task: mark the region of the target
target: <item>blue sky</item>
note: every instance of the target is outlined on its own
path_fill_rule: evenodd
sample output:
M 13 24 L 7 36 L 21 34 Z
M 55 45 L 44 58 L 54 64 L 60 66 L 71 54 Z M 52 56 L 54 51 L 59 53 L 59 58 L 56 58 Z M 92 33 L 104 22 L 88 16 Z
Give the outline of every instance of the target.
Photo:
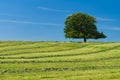
M 99 31 L 103 31 L 108 37 L 105 39 L 100 39 L 96 41 L 115 42 L 119 42 L 120 40 L 120 36 L 119 38 L 120 32 L 120 22 L 119 24 L 120 16 L 120 0 L 0 0 L 0 40 L 16 40 L 35 41 L 69 41 L 73 39 L 65 39 L 63 30 L 64 28 L 64 22 L 67 16 L 68 16 L 76 12 L 83 12 L 95 17 L 97 20 L 97 24 L 96 24 Z M 83 39 L 79 40 L 77 41 L 83 41 L 81 40 Z M 91 41 L 95 41 L 97 40 L 93 40 Z

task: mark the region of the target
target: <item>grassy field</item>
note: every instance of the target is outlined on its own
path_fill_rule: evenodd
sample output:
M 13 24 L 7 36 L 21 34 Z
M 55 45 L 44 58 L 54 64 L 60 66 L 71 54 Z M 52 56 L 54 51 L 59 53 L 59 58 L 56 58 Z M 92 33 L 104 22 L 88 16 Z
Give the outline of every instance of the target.
M 120 43 L 103 43 L 97 42 L 85 43 L 69 42 L 71 43 L 65 42 L 30 42 L 10 41 L 0 41 L 0 80 L 120 80 Z

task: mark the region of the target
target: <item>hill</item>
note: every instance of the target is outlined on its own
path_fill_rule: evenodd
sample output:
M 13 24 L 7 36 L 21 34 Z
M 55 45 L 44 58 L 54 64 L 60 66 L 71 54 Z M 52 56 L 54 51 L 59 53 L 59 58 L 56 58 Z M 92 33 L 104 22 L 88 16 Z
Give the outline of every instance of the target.
M 97 42 L 85 43 L 69 42 L 71 43 L 65 42 L 31 42 L 11 41 L 0 41 L 0 80 L 120 80 L 120 43 L 101 43 Z

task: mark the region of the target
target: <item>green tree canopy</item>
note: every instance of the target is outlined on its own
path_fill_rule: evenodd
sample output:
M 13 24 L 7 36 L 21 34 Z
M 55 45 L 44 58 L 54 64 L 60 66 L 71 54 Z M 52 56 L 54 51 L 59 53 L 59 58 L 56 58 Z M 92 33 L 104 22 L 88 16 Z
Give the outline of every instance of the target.
M 79 13 L 72 14 L 72 15 L 67 17 L 65 23 L 65 27 L 64 30 L 66 39 L 67 38 L 71 38 L 76 39 L 83 38 L 84 39 L 84 43 L 85 41 L 86 43 L 87 39 L 93 39 L 106 38 L 106 36 L 103 32 L 99 32 L 97 29 L 96 24 L 95 26 L 96 21 L 97 20 L 93 17 L 83 13 L 77 12 Z

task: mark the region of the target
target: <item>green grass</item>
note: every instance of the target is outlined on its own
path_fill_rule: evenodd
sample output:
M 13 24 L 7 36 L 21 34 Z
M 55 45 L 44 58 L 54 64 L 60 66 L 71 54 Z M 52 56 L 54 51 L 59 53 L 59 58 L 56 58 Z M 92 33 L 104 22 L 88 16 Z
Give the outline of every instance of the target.
M 0 41 L 0 80 L 120 80 L 120 43 L 109 43 L 91 42 L 85 43 L 69 42 L 71 43 L 65 42 L 35 42 L 9 41 Z

